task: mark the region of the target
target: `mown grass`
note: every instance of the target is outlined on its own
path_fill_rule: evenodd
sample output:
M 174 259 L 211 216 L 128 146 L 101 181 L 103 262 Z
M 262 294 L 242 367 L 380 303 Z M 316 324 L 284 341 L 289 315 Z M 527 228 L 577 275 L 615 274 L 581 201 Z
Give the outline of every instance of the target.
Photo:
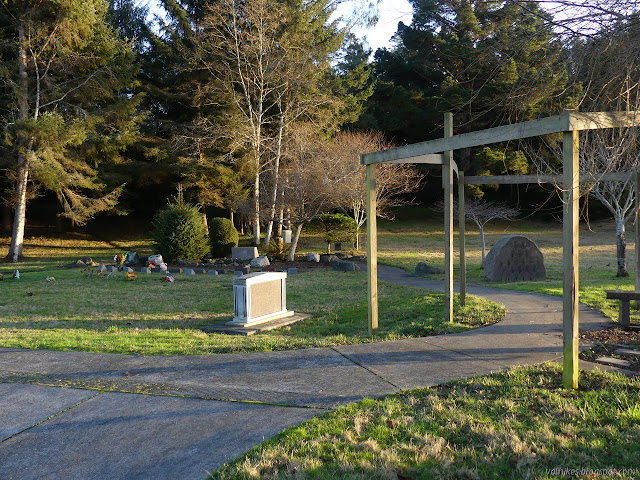
M 342 407 L 289 429 L 214 473 L 211 479 L 391 479 L 538 479 L 565 478 L 632 479 L 640 477 L 640 441 L 640 380 L 598 372 L 583 372 L 580 390 L 570 392 L 562 387 L 561 368 L 553 363 L 534 367 L 520 367 L 501 373 L 452 382 L 437 387 L 408 391 L 376 400 L 365 400 Z M 558 474 L 560 468 L 582 472 L 576 475 Z
M 113 277 L 88 277 L 76 270 L 45 269 L 23 271 L 19 280 L 7 278 L 0 283 L 0 346 L 22 348 L 144 354 L 208 354 L 215 353 L 269 351 L 350 344 L 458 332 L 500 320 L 504 315 L 503 307 L 475 297 L 463 308 L 457 308 L 454 323 L 445 322 L 443 311 L 444 300 L 442 294 L 385 284 L 381 285 L 380 330 L 375 337 L 368 336 L 366 292 L 366 277 L 362 272 L 346 273 L 322 270 L 291 275 L 288 279 L 288 308 L 298 312 L 313 314 L 312 318 L 293 326 L 248 337 L 204 333 L 200 329 L 207 325 L 231 320 L 233 316 L 232 275 L 209 276 L 205 275 L 190 276 L 177 274 L 175 283 L 162 282 L 159 274 L 138 274 L 136 281 L 127 281 L 122 272 Z M 56 281 L 46 281 L 46 276 L 54 276 Z
M 496 221 L 488 224 L 485 233 L 487 254 L 494 243 L 503 235 L 522 234 L 533 240 L 543 253 L 547 279 L 542 281 L 492 283 L 485 280 L 481 266 L 480 236 L 475 225 L 468 223 L 466 227 L 466 239 L 467 283 L 560 296 L 562 295 L 562 224 L 558 222 L 538 222 L 528 221 Z M 617 321 L 618 301 L 606 300 L 605 289 L 634 289 L 635 283 L 635 237 L 632 231 L 627 232 L 627 261 L 628 277 L 617 277 L 617 266 L 614 223 L 610 219 L 580 225 L 580 278 L 579 283 L 580 301 L 604 313 Z M 410 213 L 415 217 L 413 221 L 388 224 L 382 221 L 378 245 L 380 262 L 401 268 L 412 273 L 420 260 L 439 268 L 444 268 L 444 233 L 441 218 L 436 218 L 426 209 L 419 210 L 414 207 Z M 454 238 L 454 280 L 459 279 L 459 238 L 456 231 Z M 429 276 L 436 279 L 444 277 Z

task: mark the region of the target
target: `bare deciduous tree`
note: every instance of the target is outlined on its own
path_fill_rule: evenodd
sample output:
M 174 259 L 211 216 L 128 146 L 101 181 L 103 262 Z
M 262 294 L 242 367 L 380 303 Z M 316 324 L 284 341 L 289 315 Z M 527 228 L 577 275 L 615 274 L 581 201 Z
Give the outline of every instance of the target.
M 640 61 L 640 25 L 628 18 L 602 31 L 597 35 L 573 46 L 573 74 L 576 82 L 585 85 L 578 106 L 582 111 L 607 111 L 630 112 L 640 110 Z M 637 146 L 640 138 L 640 130 L 636 127 L 583 131 L 580 135 L 580 171 L 582 178 L 592 180 L 581 185 L 582 194 L 587 194 L 599 200 L 612 214 L 616 224 L 617 276 L 627 276 L 625 226 L 635 213 L 635 193 L 632 179 L 622 182 L 598 181 L 599 175 L 609 172 L 634 172 L 640 170 L 640 151 Z M 529 151 L 531 157 L 537 165 L 538 170 L 547 173 L 559 173 L 561 169 L 558 159 L 562 158 L 559 136 L 546 138 L 539 148 Z
M 357 224 L 356 237 L 356 249 L 359 250 L 360 229 L 367 220 L 366 199 L 367 190 L 366 183 L 366 168 L 360 162 L 360 154 L 387 149 L 391 147 L 384 139 L 383 135 L 378 132 L 344 132 L 339 134 L 333 139 L 332 154 L 335 158 L 340 160 L 343 181 L 336 188 L 334 194 L 334 203 L 336 207 L 352 215 Z M 416 167 L 406 164 L 382 164 L 376 166 L 376 200 L 377 208 L 376 215 L 382 218 L 393 219 L 390 208 L 411 203 L 405 196 L 423 187 L 425 176 Z
M 344 172 L 341 167 L 341 159 L 330 154 L 330 146 L 327 140 L 315 134 L 314 126 L 307 124 L 297 124 L 291 128 L 290 140 L 287 144 L 287 166 L 282 171 L 285 204 L 289 211 L 289 219 L 296 228 L 292 240 L 287 259 L 293 262 L 303 225 L 315 218 L 318 214 L 331 209 L 333 205 L 336 188 L 344 179 Z
M 510 219 L 516 217 L 519 212 L 515 209 L 500 203 L 496 203 L 482 199 L 465 200 L 465 217 L 473 221 L 479 229 L 481 243 L 482 261 L 482 268 L 484 268 L 486 253 L 484 226 L 493 219 Z M 454 208 L 457 213 L 457 204 Z
M 519 214 L 518 210 L 503 203 L 498 203 L 480 198 L 474 198 L 472 199 L 466 199 L 464 204 L 465 210 L 465 219 L 469 219 L 475 223 L 479 230 L 481 243 L 482 268 L 484 268 L 486 253 L 486 246 L 484 228 L 489 221 L 496 219 L 511 219 L 515 217 Z M 439 211 L 444 211 L 444 202 L 441 201 L 435 204 L 435 209 Z M 458 202 L 454 199 L 454 216 L 458 217 L 459 207 Z

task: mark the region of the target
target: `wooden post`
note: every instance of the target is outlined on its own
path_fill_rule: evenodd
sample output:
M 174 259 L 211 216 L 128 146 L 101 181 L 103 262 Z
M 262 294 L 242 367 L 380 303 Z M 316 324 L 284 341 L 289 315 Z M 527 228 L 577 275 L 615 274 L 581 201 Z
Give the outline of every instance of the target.
M 375 164 L 367 164 L 366 169 L 367 195 L 367 260 L 368 282 L 368 326 L 369 334 L 373 335 L 377 332 L 378 326 L 378 299 L 377 264 L 377 224 L 376 211 L 377 213 L 376 197 Z
M 579 135 L 578 131 L 566 131 L 563 135 L 563 177 L 564 181 L 563 206 L 563 384 L 565 388 L 578 389 L 579 362 L 578 357 L 578 341 L 579 319 L 578 309 L 579 293 L 579 215 Z
M 453 322 L 453 151 L 449 150 L 444 153 L 443 173 L 444 203 L 445 259 L 445 321 Z M 453 137 L 453 114 L 449 112 L 444 115 L 444 138 Z
M 640 291 L 640 211 L 640 172 L 636 172 L 635 178 L 636 184 L 636 292 Z M 636 302 L 636 309 L 640 308 L 640 302 Z
M 465 237 L 465 198 L 464 175 L 464 171 L 458 171 L 458 203 L 459 209 L 458 213 L 459 217 L 459 239 L 460 261 L 460 307 L 465 306 L 466 302 L 466 260 Z

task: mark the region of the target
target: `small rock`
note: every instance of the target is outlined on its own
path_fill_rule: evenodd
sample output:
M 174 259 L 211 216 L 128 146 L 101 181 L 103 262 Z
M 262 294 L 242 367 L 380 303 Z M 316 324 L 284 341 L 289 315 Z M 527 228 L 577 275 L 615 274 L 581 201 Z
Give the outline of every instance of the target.
M 74 268 L 85 268 L 88 266 L 82 260 L 78 260 L 74 262 L 66 265 L 65 264 L 63 268 L 69 269 Z
M 251 259 L 250 264 L 251 267 L 265 267 L 271 265 L 267 256 L 260 256 L 255 258 Z
M 424 262 L 419 262 L 415 268 L 415 274 L 418 275 L 444 274 L 444 270 L 437 267 L 430 266 Z
M 345 261 L 339 261 L 335 262 L 332 262 L 332 268 L 337 271 L 350 272 L 360 271 L 361 270 L 359 266 L 353 262 Z
M 84 257 L 80 259 L 80 262 L 84 263 L 86 266 L 90 267 L 94 267 L 98 266 L 98 263 L 94 262 L 91 257 Z
M 316 263 L 320 262 L 320 255 L 316 253 L 310 253 L 307 253 L 307 261 Z
M 330 263 L 339 261 L 338 257 L 332 254 L 324 254 L 320 255 L 320 262 L 329 264 Z

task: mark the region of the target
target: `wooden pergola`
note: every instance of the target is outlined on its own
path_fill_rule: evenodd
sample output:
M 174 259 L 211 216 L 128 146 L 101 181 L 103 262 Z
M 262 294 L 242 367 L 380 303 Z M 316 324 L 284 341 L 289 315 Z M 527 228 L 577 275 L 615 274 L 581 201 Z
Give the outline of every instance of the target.
M 627 127 L 640 125 L 640 112 L 605 112 L 581 113 L 574 111 L 566 111 L 560 115 L 453 136 L 453 113 L 445 113 L 443 138 L 361 155 L 361 163 L 366 166 L 367 178 L 367 218 L 369 330 L 370 334 L 376 333 L 378 326 L 377 245 L 375 164 L 384 163 L 416 163 L 441 165 L 444 191 L 445 267 L 445 298 L 446 318 L 453 322 L 453 203 L 454 171 L 457 172 L 460 213 L 459 217 L 460 239 L 460 294 L 463 305 L 466 288 L 464 238 L 464 184 L 533 183 L 562 183 L 563 189 L 563 383 L 566 388 L 578 388 L 578 343 L 579 229 L 579 131 Z M 464 173 L 458 170 L 453 158 L 453 150 L 480 146 L 550 134 L 563 133 L 563 174 L 559 176 L 546 176 L 526 175 L 520 176 L 464 177 Z M 583 180 L 590 181 L 628 180 L 631 174 L 636 178 L 636 290 L 640 290 L 640 241 L 640 228 L 638 218 L 638 193 L 640 173 L 593 173 Z

